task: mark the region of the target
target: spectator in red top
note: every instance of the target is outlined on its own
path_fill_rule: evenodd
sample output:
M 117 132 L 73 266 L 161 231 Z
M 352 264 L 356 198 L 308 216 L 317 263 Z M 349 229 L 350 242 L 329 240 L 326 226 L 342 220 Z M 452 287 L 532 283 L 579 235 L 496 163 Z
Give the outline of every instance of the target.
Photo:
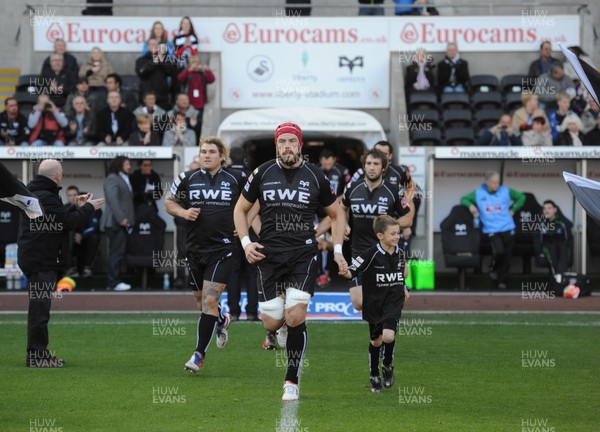
M 65 146 L 65 137 L 63 129 L 68 125 L 68 120 L 64 114 L 50 99 L 47 95 L 40 95 L 37 102 L 29 116 L 28 121 L 28 128 L 32 131 L 29 140 L 32 146 Z
M 179 73 L 178 78 L 182 86 L 182 90 L 186 92 L 189 97 L 190 105 L 198 111 L 197 118 L 197 122 L 194 127 L 194 131 L 197 137 L 201 137 L 201 133 L 203 114 L 203 110 L 207 100 L 207 85 L 215 82 L 215 77 L 212 71 L 206 65 L 202 65 L 198 56 L 192 56 L 189 60 L 188 68 Z

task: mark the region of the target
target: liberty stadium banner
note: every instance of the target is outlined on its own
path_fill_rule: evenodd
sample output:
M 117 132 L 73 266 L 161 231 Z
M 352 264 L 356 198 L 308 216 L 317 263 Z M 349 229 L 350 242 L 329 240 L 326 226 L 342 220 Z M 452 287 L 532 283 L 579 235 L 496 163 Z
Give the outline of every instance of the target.
M 270 18 L 191 18 L 198 32 L 200 52 L 220 52 L 222 57 L 220 84 L 223 108 L 255 108 L 277 106 L 316 106 L 365 109 L 388 108 L 390 104 L 390 52 L 398 52 L 404 57 L 413 55 L 417 47 L 430 51 L 443 51 L 448 42 L 457 41 L 462 52 L 495 51 L 537 51 L 542 40 L 558 41 L 568 45 L 579 45 L 579 19 L 578 15 L 542 16 L 532 15 L 480 17 L 410 17 L 312 18 L 284 15 L 282 9 Z M 52 40 L 63 38 L 71 52 L 88 52 L 96 45 L 106 52 L 140 52 L 156 17 L 62 17 L 44 13 L 43 9 L 30 15 L 36 51 L 52 51 Z M 176 33 L 180 18 L 160 18 L 170 36 Z

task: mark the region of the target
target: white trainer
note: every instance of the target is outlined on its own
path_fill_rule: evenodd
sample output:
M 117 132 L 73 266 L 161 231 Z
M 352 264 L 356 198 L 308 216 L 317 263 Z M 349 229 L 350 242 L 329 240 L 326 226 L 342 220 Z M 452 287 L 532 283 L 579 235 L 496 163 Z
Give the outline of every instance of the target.
M 295 384 L 290 381 L 286 381 L 284 384 L 283 388 L 283 392 L 282 401 L 294 401 L 299 400 L 299 388 L 298 384 Z
M 287 325 L 283 323 L 283 325 L 276 333 L 277 342 L 281 348 L 285 348 L 286 346 L 288 331 Z
M 222 326 L 218 326 L 216 332 L 217 330 L 216 348 L 220 349 L 224 348 L 228 342 L 228 328 L 231 322 L 231 315 L 228 313 L 224 313 L 225 322 Z
M 121 282 L 114 287 L 114 291 L 127 291 L 131 289 L 131 285 L 127 284 L 123 282 Z

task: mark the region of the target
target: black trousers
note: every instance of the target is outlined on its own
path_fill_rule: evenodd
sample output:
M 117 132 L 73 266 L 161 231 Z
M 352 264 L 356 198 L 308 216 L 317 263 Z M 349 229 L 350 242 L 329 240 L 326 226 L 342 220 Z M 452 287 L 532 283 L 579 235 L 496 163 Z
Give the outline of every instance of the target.
M 82 240 L 81 244 L 73 243 L 72 250 L 73 255 L 76 260 L 76 266 L 79 273 L 83 271 L 84 267 L 91 267 L 94 258 L 98 249 L 100 238 L 98 234 L 94 233 L 83 239 Z
M 551 243 L 547 243 L 543 245 L 544 254 L 548 260 L 554 268 L 555 273 L 561 274 L 567 271 L 569 262 L 568 246 L 566 242 L 555 242 Z
M 38 355 L 42 355 L 47 349 L 49 341 L 48 330 L 48 323 L 50 319 L 51 301 L 54 294 L 58 275 L 56 271 L 44 271 L 27 275 L 29 295 L 28 318 L 27 349 L 28 353 L 36 352 Z
M 231 315 L 241 315 L 240 301 L 241 295 L 242 281 L 245 281 L 248 301 L 245 310 L 247 314 L 258 315 L 258 301 L 257 278 L 257 273 L 256 264 L 249 264 L 246 259 L 243 251 L 241 247 L 236 249 L 234 269 L 227 284 L 228 300 Z
M 492 250 L 492 261 L 490 265 L 490 272 L 497 272 L 497 283 L 507 283 L 509 278 L 510 270 L 510 265 L 514 240 L 514 231 L 507 231 L 505 232 L 489 234 Z

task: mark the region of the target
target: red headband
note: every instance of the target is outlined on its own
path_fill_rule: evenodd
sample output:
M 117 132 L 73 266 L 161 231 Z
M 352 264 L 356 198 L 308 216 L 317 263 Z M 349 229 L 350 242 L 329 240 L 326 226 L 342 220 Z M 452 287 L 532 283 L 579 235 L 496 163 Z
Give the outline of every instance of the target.
M 301 150 L 303 145 L 301 128 L 296 124 L 291 122 L 287 122 L 277 126 L 275 133 L 275 144 L 277 144 L 278 137 L 283 134 L 289 133 L 294 135 L 298 138 Z

